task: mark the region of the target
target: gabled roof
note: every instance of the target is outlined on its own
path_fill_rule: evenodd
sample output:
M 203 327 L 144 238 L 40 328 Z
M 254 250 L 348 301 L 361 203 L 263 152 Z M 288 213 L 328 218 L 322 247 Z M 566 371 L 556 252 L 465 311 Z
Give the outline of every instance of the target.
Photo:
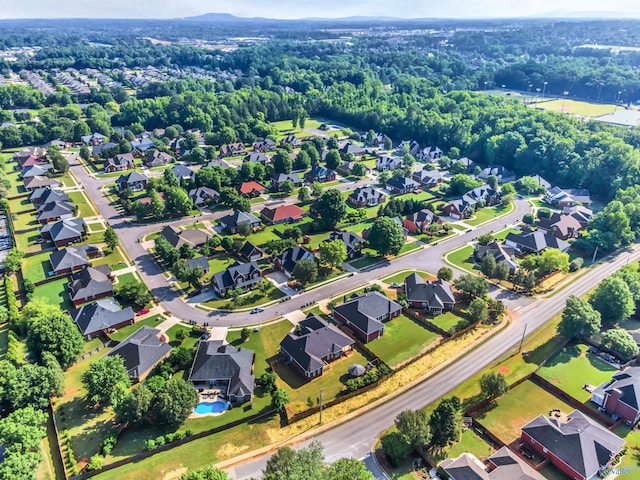
M 51 253 L 49 259 L 54 271 L 62 270 L 70 268 L 72 269 L 80 266 L 84 266 L 88 265 L 87 251 L 91 249 L 97 249 L 96 245 L 87 245 L 80 247 L 68 247 Z
M 486 201 L 490 197 L 496 197 L 500 193 L 490 188 L 488 185 L 482 185 L 465 193 L 463 197 L 468 201 L 472 203 L 476 203 L 479 201 Z
M 293 272 L 293 268 L 294 269 L 297 262 L 303 259 L 312 258 L 317 261 L 316 257 L 310 251 L 303 247 L 299 246 L 288 248 L 277 257 L 284 269 L 289 272 Z
M 532 438 L 577 472 L 589 478 L 599 470 L 600 466 L 606 465 L 614 455 L 620 451 L 626 442 L 576 409 L 567 416 L 566 421 L 557 417 L 547 417 L 540 415 L 522 427 L 522 431 L 526 433 Z
M 380 199 L 386 197 L 384 193 L 372 187 L 358 187 L 348 196 L 356 202 L 368 202 L 369 199 Z
M 162 229 L 161 234 L 174 248 L 179 248 L 186 243 L 193 247 L 204 244 L 211 238 L 211 234 L 201 229 L 191 229 L 179 230 L 171 225 L 167 225 Z
M 601 397 L 606 393 L 612 393 L 614 389 L 621 392 L 620 402 L 621 401 L 636 411 L 640 411 L 640 367 L 632 367 L 618 372 L 612 376 L 612 380 L 604 383 L 597 387 L 593 393 L 598 393 Z
M 538 472 L 526 462 L 511 451 L 508 447 L 504 446 L 489 457 L 488 461 L 496 467 L 488 473 L 490 480 L 545 480 L 544 476 Z
M 372 333 L 381 329 L 383 324 L 378 318 L 386 317 L 389 313 L 398 311 L 402 309 L 400 305 L 393 301 L 387 298 L 377 291 L 373 291 L 359 296 L 340 305 L 336 306 L 334 310 L 346 318 L 353 324 L 366 334 Z
M 236 261 L 224 271 L 215 273 L 213 277 L 218 288 L 223 288 L 225 289 L 235 287 L 236 283 L 236 278 L 239 276 L 245 277 L 252 276 L 255 272 L 261 272 L 257 262 L 241 263 Z
M 493 166 L 484 168 L 478 176 L 479 178 L 486 179 L 490 176 L 495 176 L 500 179 L 511 178 L 515 178 L 515 173 L 505 168 L 504 166 L 499 165 L 497 166 Z
M 194 174 L 193 170 L 186 166 L 181 164 L 176 164 L 178 165 L 173 166 L 171 170 L 174 175 L 179 179 L 188 179 L 192 178 Z
M 240 223 L 246 222 L 251 225 L 260 224 L 261 220 L 257 218 L 257 217 L 250 213 L 235 210 L 234 213 L 225 216 L 220 219 L 220 222 L 232 228 L 236 228 Z
M 116 144 L 112 142 L 108 142 L 106 143 L 92 146 L 92 154 L 95 155 L 102 155 L 103 151 L 105 150 L 112 149 L 117 147 L 117 144 Z
M 40 229 L 40 233 L 48 233 L 51 237 L 53 241 L 58 241 L 75 238 L 82 235 L 84 232 L 84 226 L 85 222 L 83 218 L 71 218 L 69 219 L 64 219 L 45 225 Z
M 98 141 L 102 141 L 106 139 L 107 137 L 97 132 L 93 133 L 94 134 L 83 136 L 81 138 L 82 142 L 87 144 L 95 140 Z
M 73 320 L 78 326 L 83 335 L 88 335 L 111 328 L 113 326 L 134 319 L 134 313 L 131 307 L 121 309 L 119 304 L 112 298 L 106 298 L 91 303 L 70 311 L 70 314 Z
M 359 154 L 365 151 L 365 148 L 361 146 L 351 142 L 346 142 L 340 147 L 339 152 L 344 155 L 345 155 L 349 153 L 355 154 L 353 155 Z
M 72 276 L 70 288 L 70 295 L 72 300 L 94 297 L 106 293 L 113 293 L 113 286 L 109 276 L 111 272 L 108 265 L 101 265 L 97 267 L 88 267 L 76 273 Z
M 127 338 L 105 355 L 105 357 L 116 355 L 120 355 L 123 359 L 128 375 L 133 378 L 139 378 L 154 367 L 158 363 L 168 355 L 172 348 L 168 343 L 162 342 L 160 338 L 161 330 L 145 325 Z
M 280 174 L 277 174 L 272 178 L 272 182 L 279 184 L 284 182 L 285 181 L 289 180 L 293 182 L 295 184 L 293 185 L 302 183 L 302 179 L 297 175 L 293 173 L 286 174 L 284 173 L 278 173 Z
M 539 186 L 545 189 L 550 189 L 551 187 L 551 183 L 546 180 L 542 177 L 540 175 L 536 174 L 537 175 L 531 175 L 527 177 L 533 178 L 536 182 L 537 182 Z M 516 181 L 516 184 L 521 184 L 523 176 Z
M 510 232 L 504 240 L 514 242 L 518 246 L 523 246 L 533 251 L 540 252 L 547 248 L 556 248 L 563 252 L 567 251 L 570 246 L 567 242 L 548 234 L 541 230 L 538 230 L 533 232 L 518 234 Z
M 223 345 L 221 341 L 200 341 L 197 350 L 189 378 L 190 382 L 208 382 L 212 380 L 229 380 L 228 394 L 239 396 L 252 395 L 255 381 L 252 370 L 254 358 L 254 351 L 236 347 L 229 345 Z
M 39 206 L 38 211 L 39 213 L 37 217 L 38 221 L 47 220 L 53 218 L 60 217 L 64 215 L 74 214 L 75 205 L 70 201 L 55 201 L 43 204 Z
M 269 159 L 264 153 L 257 151 L 255 151 L 250 153 L 243 159 L 243 163 L 247 162 L 254 163 L 266 163 L 270 160 Z
M 585 204 L 591 204 L 590 191 L 586 189 L 562 189 L 558 186 L 551 188 L 546 192 L 546 196 L 553 202 L 569 201 L 578 202 Z
M 515 249 L 494 240 L 485 246 L 477 244 L 475 248 L 477 257 L 481 259 L 488 255 L 492 255 L 497 262 L 505 262 L 509 267 L 510 271 L 514 271 L 518 269 L 519 265 L 515 258 Z
M 251 242 L 247 241 L 245 243 L 239 252 L 240 255 L 246 258 L 249 258 L 254 255 L 259 253 L 262 257 L 264 254 L 263 250 L 254 245 Z
M 305 176 L 312 178 L 321 178 L 326 177 L 335 172 L 332 171 L 334 170 L 330 170 L 325 167 L 318 164 L 314 166 L 311 169 Z
M 364 240 L 358 235 L 352 232 L 342 232 L 332 231 L 327 241 L 340 240 L 346 245 L 347 251 L 352 250 L 357 250 L 358 246 L 363 244 Z
M 355 342 L 335 326 L 327 323 L 321 317 L 311 312 L 295 329 L 284 338 L 280 344 L 281 349 L 287 353 L 306 371 L 314 371 L 323 367 L 325 358 L 330 355 L 341 351 L 346 347 L 351 345 Z
M 422 223 L 426 222 L 429 224 L 433 223 L 434 221 L 438 221 L 439 219 L 431 210 L 427 209 L 423 209 L 416 212 L 408 214 L 405 220 L 415 223 Z
M 387 180 L 386 184 L 390 186 L 398 189 L 405 190 L 408 188 L 417 188 L 420 186 L 417 182 L 410 178 L 406 177 L 393 177 Z
M 255 191 L 260 193 L 266 191 L 266 187 L 258 182 L 254 181 L 250 181 L 244 182 L 240 185 L 239 190 L 240 194 L 250 194 Z
M 419 181 L 425 183 L 430 183 L 430 181 L 435 182 L 440 181 L 444 176 L 441 171 L 435 170 L 421 170 L 413 173 L 413 177 Z
M 572 215 L 562 214 L 556 212 L 549 218 L 538 218 L 538 226 L 546 230 L 552 231 L 557 231 L 566 236 L 574 232 L 578 232 L 582 227 L 580 221 Z
M 209 199 L 215 199 L 220 196 L 219 192 L 211 188 L 205 186 L 201 186 L 190 190 L 188 195 L 194 202 L 196 206 L 201 205 L 205 203 Z
M 29 197 L 31 202 L 39 202 L 42 204 L 54 202 L 59 201 L 69 201 L 70 198 L 66 192 L 64 192 L 58 188 L 54 188 L 47 186 L 36 189 L 33 191 Z
M 413 273 L 405 278 L 404 283 L 408 301 L 426 302 L 430 306 L 443 308 L 447 304 L 451 304 L 455 303 L 455 298 L 449 284 L 443 280 L 439 279 L 432 282 L 427 282 L 416 273 Z
M 22 170 L 22 178 L 25 180 L 30 177 L 41 176 L 46 176 L 51 169 L 53 167 L 49 164 L 34 164 Z
M 472 454 L 465 452 L 455 459 L 449 458 L 440 463 L 440 467 L 450 476 L 452 480 L 489 480 L 490 478 L 485 466 Z
M 270 208 L 271 207 L 266 207 L 259 213 L 264 217 L 272 222 L 276 222 L 287 219 L 291 219 L 295 221 L 300 219 L 309 214 L 308 212 L 294 204 L 286 205 Z
M 24 180 L 24 184 L 25 188 L 29 188 L 33 189 L 46 186 L 60 186 L 60 181 L 56 179 L 38 175 L 38 176 L 29 177 Z
M 199 256 L 188 260 L 187 263 L 189 267 L 190 268 L 194 268 L 197 266 L 201 267 L 204 271 L 210 270 L 209 269 L 209 265 L 207 257 L 203 256 Z
M 134 170 L 135 171 L 130 172 L 125 175 L 118 176 L 117 183 L 120 184 L 129 184 L 137 182 L 144 182 L 148 181 L 148 177 L 138 171 Z

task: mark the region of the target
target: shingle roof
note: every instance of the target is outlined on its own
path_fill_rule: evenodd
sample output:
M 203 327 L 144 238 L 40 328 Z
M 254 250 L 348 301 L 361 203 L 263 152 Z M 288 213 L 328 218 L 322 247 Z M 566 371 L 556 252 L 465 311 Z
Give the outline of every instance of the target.
M 68 219 L 64 219 L 45 225 L 40 229 L 40 233 L 49 233 L 53 241 L 58 241 L 75 238 L 82 235 L 84 232 L 84 225 L 85 223 L 83 218 L 72 218 Z
M 29 198 L 32 203 L 35 201 L 41 204 L 49 203 L 59 201 L 69 201 L 70 199 L 67 193 L 57 188 L 54 188 L 47 186 L 36 189 L 32 192 Z
M 283 220 L 290 219 L 294 221 L 298 220 L 309 214 L 306 211 L 296 205 L 286 205 L 270 208 L 271 207 L 266 207 L 259 213 L 264 217 L 272 222 L 277 222 Z
M 193 247 L 206 243 L 212 235 L 204 230 L 195 228 L 191 229 L 179 230 L 171 225 L 167 225 L 162 229 L 161 234 L 174 248 L 179 248 L 186 243 Z
M 259 163 L 267 163 L 269 159 L 268 158 L 264 153 L 257 151 L 256 151 L 249 153 L 243 160 L 243 164 L 244 162 Z
M 310 313 L 304 320 L 299 323 L 295 330 L 287 335 L 280 344 L 281 349 L 288 353 L 305 371 L 315 371 L 324 365 L 324 358 L 334 353 L 340 352 L 346 347 L 355 343 L 352 339 L 333 325 L 328 324 L 316 314 Z
M 129 184 L 141 181 L 148 181 L 148 177 L 141 173 L 135 170 L 125 175 L 121 175 L 117 180 L 117 184 Z
M 45 176 L 51 170 L 52 166 L 49 164 L 44 164 L 42 165 L 33 165 L 23 169 L 22 176 L 24 180 L 30 177 L 41 176 Z
M 161 330 L 145 325 L 120 343 L 115 348 L 105 355 L 105 357 L 116 355 L 120 355 L 124 360 L 125 367 L 129 376 L 133 378 L 138 378 L 150 370 L 158 363 L 168 355 L 172 348 L 168 343 L 164 343 L 160 339 Z
M 255 381 L 252 371 L 254 352 L 243 348 L 236 348 L 230 345 L 224 345 L 219 341 L 200 341 L 197 350 L 189 379 L 193 382 L 207 382 L 218 379 L 223 380 L 229 380 L 229 389 L 228 393 L 237 396 L 252 395 Z
M 418 274 L 414 273 L 405 278 L 404 283 L 408 301 L 413 301 L 426 302 L 430 306 L 436 306 L 442 308 L 448 303 L 450 304 L 455 303 L 455 298 L 449 284 L 441 279 L 431 282 L 426 282 Z
M 615 389 L 619 390 L 622 394 L 619 400 L 636 410 L 640 410 L 640 367 L 632 367 L 616 373 L 612 376 L 612 380 L 597 387 L 596 391 L 600 391 L 602 396 L 605 393 L 610 393 Z
M 254 181 L 249 181 L 241 184 L 238 191 L 242 194 L 249 194 L 255 191 L 260 192 L 264 192 L 267 188 L 258 182 Z
M 131 307 L 121 309 L 119 304 L 112 298 L 109 298 L 96 301 L 69 312 L 72 318 L 79 328 L 83 335 L 88 335 L 111 328 L 113 326 L 134 319 L 134 313 Z
M 204 204 L 207 200 L 211 198 L 215 199 L 219 197 L 219 193 L 215 190 L 211 188 L 204 186 L 203 186 L 189 190 L 189 196 L 194 202 L 198 206 Z
M 347 251 L 357 249 L 359 245 L 363 244 L 364 240 L 356 234 L 352 232 L 339 232 L 333 231 L 330 235 L 327 241 L 340 240 L 344 243 L 347 248 Z
M 109 276 L 111 272 L 108 265 L 102 265 L 97 267 L 88 267 L 74 274 L 71 280 L 70 291 L 72 300 L 88 298 L 107 293 L 113 293 L 113 286 Z
M 260 219 L 250 213 L 235 210 L 234 213 L 228 215 L 221 218 L 220 222 L 232 228 L 236 228 L 240 223 L 246 222 L 252 225 L 261 223 Z
M 522 234 L 517 234 L 512 232 L 507 235 L 504 241 L 510 241 L 514 243 L 528 248 L 537 252 L 539 252 L 547 248 L 556 248 L 564 252 L 571 246 L 568 243 L 551 235 L 548 234 L 541 230 Z
M 54 201 L 52 202 L 43 204 L 39 206 L 38 211 L 38 221 L 41 221 L 50 219 L 60 217 L 64 215 L 73 215 L 75 209 L 75 205 L 70 201 Z
M 402 309 L 400 305 L 384 296 L 378 292 L 374 291 L 355 298 L 335 307 L 336 311 L 360 329 L 367 334 L 380 330 L 382 327 L 382 321 L 377 319 L 387 316 L 391 312 L 396 312 Z
M 303 247 L 299 246 L 295 246 L 287 249 L 275 258 L 279 259 L 280 263 L 287 272 L 292 272 L 295 267 L 296 263 L 301 260 L 307 258 L 312 258 L 317 261 L 316 257 L 310 251 Z
M 489 457 L 488 460 L 497 467 L 493 471 L 489 472 L 489 476 L 490 480 L 545 480 L 545 477 L 537 471 L 522 459 L 512 452 L 507 446 L 501 448 Z
M 274 182 L 278 184 L 282 183 L 285 181 L 289 180 L 293 182 L 295 184 L 293 185 L 302 183 L 302 181 L 298 175 L 291 173 L 287 174 L 283 173 L 278 174 L 272 178 L 272 182 Z
M 255 272 L 260 272 L 260 268 L 256 262 L 251 262 L 242 264 L 238 262 L 233 262 L 235 263 L 228 267 L 224 271 L 215 273 L 213 276 L 218 287 L 225 289 L 236 285 L 236 279 L 238 275 L 244 276 L 251 275 Z
M 38 175 L 38 176 L 29 177 L 24 180 L 24 184 L 25 188 L 30 188 L 32 189 L 47 186 L 60 186 L 60 182 L 56 179 Z
M 190 178 L 194 175 L 194 171 L 192 170 L 188 167 L 184 165 L 180 164 L 174 166 L 171 170 L 178 179 L 185 178 Z
M 314 166 L 313 166 L 309 172 L 305 175 L 311 178 L 321 178 L 329 176 L 330 173 L 333 173 L 333 171 L 328 169 L 325 167 L 318 164 Z
M 379 200 L 381 197 L 385 197 L 384 193 L 377 190 L 372 187 L 359 187 L 354 190 L 349 196 L 353 201 L 360 202 L 368 202 L 369 199 L 374 198 Z
M 246 241 L 239 253 L 242 257 L 248 258 L 253 255 L 260 253 L 260 255 L 264 255 L 264 251 L 254 245 L 250 242 Z
M 440 466 L 453 480 L 489 480 L 489 475 L 484 466 L 475 456 L 466 452 L 454 459 L 448 458 L 443 461 Z

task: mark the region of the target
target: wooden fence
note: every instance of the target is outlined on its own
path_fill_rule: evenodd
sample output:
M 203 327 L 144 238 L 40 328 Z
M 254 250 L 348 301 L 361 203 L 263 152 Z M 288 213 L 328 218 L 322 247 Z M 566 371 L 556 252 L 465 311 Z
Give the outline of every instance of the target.
M 56 418 L 51 400 L 49 400 L 49 414 L 51 415 L 56 439 L 56 447 L 54 453 L 60 461 L 64 472 L 65 479 L 69 478 L 69 475 L 67 471 L 66 465 L 62 451 L 60 443 L 60 433 L 58 427 Z

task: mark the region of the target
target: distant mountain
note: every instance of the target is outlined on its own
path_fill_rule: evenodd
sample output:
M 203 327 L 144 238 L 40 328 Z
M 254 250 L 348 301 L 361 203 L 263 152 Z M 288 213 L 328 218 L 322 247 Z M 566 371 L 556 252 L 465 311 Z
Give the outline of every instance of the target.
M 367 23 L 422 20 L 425 19 L 406 19 L 394 17 L 356 16 L 337 18 L 328 18 L 314 17 L 292 20 L 258 17 L 239 17 L 226 13 L 207 13 L 202 15 L 182 18 L 186 21 L 228 23 L 263 22 L 267 21 L 278 22 L 305 21 L 310 22 L 360 23 L 365 22 Z
M 190 21 L 205 22 L 228 23 L 239 23 L 257 21 L 259 21 L 272 20 L 270 19 L 255 17 L 250 18 L 244 17 L 238 17 L 231 14 L 225 13 L 207 13 L 202 15 L 187 17 L 183 18 L 183 20 Z

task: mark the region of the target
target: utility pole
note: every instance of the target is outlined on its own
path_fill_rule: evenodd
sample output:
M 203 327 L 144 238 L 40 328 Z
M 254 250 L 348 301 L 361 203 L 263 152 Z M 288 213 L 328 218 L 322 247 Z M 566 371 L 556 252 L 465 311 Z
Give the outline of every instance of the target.
M 519 347 L 518 352 L 520 352 L 522 348 L 526 333 L 527 327 L 527 323 L 525 323 L 523 333 Z
M 321 387 L 319 397 L 319 404 L 320 408 L 319 413 L 319 424 L 322 425 L 322 419 L 323 401 L 323 390 Z
M 598 246 L 596 246 L 592 260 L 592 264 L 595 263 L 596 256 L 598 252 Z
M 544 102 L 546 87 L 548 83 L 546 80 L 544 83 L 543 81 L 543 86 L 542 99 Z

